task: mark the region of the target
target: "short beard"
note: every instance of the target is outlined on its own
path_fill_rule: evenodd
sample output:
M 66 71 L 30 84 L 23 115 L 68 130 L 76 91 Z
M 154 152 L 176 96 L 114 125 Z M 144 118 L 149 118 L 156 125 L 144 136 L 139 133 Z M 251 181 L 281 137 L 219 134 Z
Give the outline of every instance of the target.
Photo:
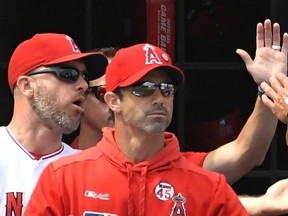
M 139 124 L 138 124 L 135 122 L 138 126 L 139 127 L 143 129 L 146 133 L 151 134 L 156 134 L 165 132 L 165 131 L 167 127 L 167 125 L 166 125 L 162 122 L 155 122 L 151 124 L 145 124 L 147 123 Z
M 135 119 L 135 118 L 132 113 L 132 115 L 128 114 L 129 115 L 124 116 L 124 118 L 127 123 L 143 130 L 147 133 L 150 134 L 156 134 L 165 132 L 170 122 L 166 122 L 162 120 L 150 122 L 145 119 L 146 118 L 139 119 Z
M 77 129 L 79 125 L 80 121 L 80 113 L 78 119 L 73 121 L 73 120 L 65 108 L 65 106 L 60 106 L 63 104 L 63 100 L 59 97 L 54 97 L 54 96 L 50 94 L 50 92 L 42 87 L 38 86 L 39 88 L 38 94 L 36 95 L 35 96 L 32 102 L 32 107 L 44 124 L 49 128 L 55 130 L 60 130 L 62 134 L 63 133 L 70 133 Z

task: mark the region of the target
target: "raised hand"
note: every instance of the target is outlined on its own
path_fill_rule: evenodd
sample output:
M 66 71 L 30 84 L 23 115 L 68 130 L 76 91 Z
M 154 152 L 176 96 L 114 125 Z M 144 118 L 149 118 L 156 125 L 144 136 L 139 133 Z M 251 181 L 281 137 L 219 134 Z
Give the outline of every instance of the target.
M 254 61 L 247 52 L 241 49 L 237 49 L 236 51 L 240 56 L 244 62 L 247 69 L 257 84 L 260 85 L 261 82 L 268 82 L 270 77 L 275 75 L 279 73 L 287 74 L 287 61 L 288 39 L 288 34 L 286 33 L 283 34 L 283 40 L 281 48 L 280 33 L 280 27 L 278 23 L 274 23 L 273 28 L 273 34 L 272 31 L 271 20 L 267 19 L 264 22 L 264 26 L 261 22 L 257 24 L 256 37 L 256 53 Z
M 265 82 L 261 83 L 261 87 L 266 93 L 261 97 L 264 104 L 271 109 L 271 110 L 278 119 L 284 123 L 287 124 L 288 104 L 288 77 L 285 75 L 281 73 L 275 75 L 275 77 L 271 77 L 269 81 L 270 85 L 270 86 Z
M 261 215 L 278 215 L 288 213 L 288 179 L 278 181 L 268 188 L 268 189 L 266 193 L 261 199 L 262 199 L 261 206 L 262 212 L 261 210 Z

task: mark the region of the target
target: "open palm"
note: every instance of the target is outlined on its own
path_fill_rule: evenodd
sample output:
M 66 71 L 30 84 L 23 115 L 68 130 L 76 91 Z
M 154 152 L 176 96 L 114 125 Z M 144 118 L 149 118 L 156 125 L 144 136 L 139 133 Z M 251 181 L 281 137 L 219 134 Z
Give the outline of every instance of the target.
M 264 25 L 260 22 L 257 26 L 256 47 L 256 53 L 254 61 L 247 52 L 241 49 L 237 49 L 236 51 L 240 56 L 243 60 L 245 64 L 247 69 L 253 78 L 255 82 L 259 85 L 261 82 L 265 82 L 269 83 L 269 78 L 277 73 L 281 72 L 282 73 L 287 74 L 287 61 L 288 39 L 288 33 L 283 34 L 283 41 L 281 50 L 272 49 L 272 45 L 280 46 L 280 26 L 276 22 L 273 26 L 273 34 L 272 36 L 271 20 L 265 20 Z

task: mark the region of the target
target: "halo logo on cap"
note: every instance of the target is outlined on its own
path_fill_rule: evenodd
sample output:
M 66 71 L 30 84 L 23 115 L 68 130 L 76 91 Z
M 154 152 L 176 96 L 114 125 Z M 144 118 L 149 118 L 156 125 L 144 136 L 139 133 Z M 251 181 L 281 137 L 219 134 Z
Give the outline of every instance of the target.
M 76 44 L 72 38 L 67 35 L 66 34 L 66 38 L 69 42 L 72 48 L 73 52 L 80 53 L 81 53 L 80 49 L 79 48 Z
M 162 64 L 161 60 L 160 59 L 155 51 L 155 48 L 152 46 L 148 44 L 147 44 L 143 47 L 143 51 L 144 50 L 146 51 L 145 56 L 146 54 L 146 63 L 144 64 L 148 65 L 146 64 L 151 64 L 155 63 L 158 64 Z

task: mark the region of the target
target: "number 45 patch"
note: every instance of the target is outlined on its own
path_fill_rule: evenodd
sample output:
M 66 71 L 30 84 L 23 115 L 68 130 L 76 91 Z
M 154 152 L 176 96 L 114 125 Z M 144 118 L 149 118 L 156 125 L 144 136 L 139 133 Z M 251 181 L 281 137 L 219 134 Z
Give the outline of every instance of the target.
M 154 192 L 157 198 L 159 198 L 161 200 L 166 201 L 171 199 L 174 195 L 174 187 L 168 183 L 162 182 L 161 182 L 155 187 L 155 191 Z

